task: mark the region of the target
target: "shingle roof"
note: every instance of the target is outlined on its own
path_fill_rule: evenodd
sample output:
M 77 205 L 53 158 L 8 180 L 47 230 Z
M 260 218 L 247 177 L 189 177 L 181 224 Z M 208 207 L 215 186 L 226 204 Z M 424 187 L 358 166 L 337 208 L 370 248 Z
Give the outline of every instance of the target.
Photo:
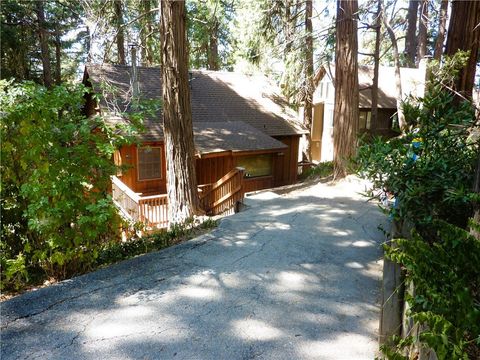
M 231 124 L 223 128 L 245 130 L 245 125 L 258 130 L 262 133 L 271 136 L 298 135 L 306 132 L 297 123 L 296 113 L 288 107 L 286 102 L 278 93 L 278 89 L 274 86 L 263 76 L 250 76 L 242 74 L 229 72 L 199 71 L 191 71 L 191 94 L 192 116 L 194 127 L 199 128 L 206 128 L 207 124 L 211 128 L 222 129 L 222 125 L 214 128 L 213 123 L 242 123 L 236 127 Z M 100 106 L 103 113 L 118 113 L 133 112 L 130 102 L 131 94 L 131 67 L 115 65 L 96 65 L 88 64 L 86 68 L 86 75 L 94 88 L 95 92 L 103 94 Z M 138 80 L 141 100 L 161 99 L 161 75 L 160 68 L 138 66 Z M 141 136 L 143 140 L 158 140 L 164 137 L 161 122 L 161 113 L 144 121 L 145 131 Z M 240 148 L 238 142 L 234 142 L 233 135 L 228 143 L 223 144 L 219 147 Z M 113 122 L 124 121 L 124 119 L 111 117 Z
M 396 97 L 395 68 L 391 67 L 379 66 L 379 77 L 378 108 L 396 109 Z M 409 95 L 416 96 L 421 96 L 424 86 L 424 76 L 421 69 L 414 68 L 400 68 L 403 99 Z M 359 90 L 359 108 L 371 108 L 371 88 L 373 81 L 373 66 L 359 65 L 358 70 Z M 329 73 L 334 83 L 335 65 L 332 64 L 327 67 L 326 73 Z M 313 103 L 319 102 L 320 96 L 319 87 L 317 87 L 313 96 Z
M 200 154 L 204 154 L 228 151 L 236 152 L 247 151 L 269 150 L 276 149 L 280 150 L 288 147 L 281 142 L 269 136 L 255 128 L 241 121 L 230 122 L 197 122 L 193 124 L 194 137 L 196 152 Z

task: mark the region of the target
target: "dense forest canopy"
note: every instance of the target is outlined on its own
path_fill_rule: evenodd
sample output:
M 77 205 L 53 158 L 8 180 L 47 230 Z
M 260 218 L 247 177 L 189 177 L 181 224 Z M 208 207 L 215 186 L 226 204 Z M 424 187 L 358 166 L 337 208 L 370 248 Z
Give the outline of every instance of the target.
M 159 18 L 159 4 L 157 0 L 85 0 L 75 3 L 64 0 L 49 0 L 42 2 L 7 0 L 2 2 L 1 15 L 1 79 L 31 80 L 42 83 L 79 80 L 86 62 L 129 64 L 133 45 L 139 49 L 141 66 L 160 65 L 161 58 Z M 187 0 L 186 5 L 189 67 L 216 70 L 260 71 L 275 79 L 293 104 L 300 104 L 304 92 L 308 53 L 305 43 L 308 31 L 305 21 L 308 1 L 230 0 Z M 440 44 L 445 41 L 445 29 L 442 34 L 441 20 L 446 1 L 424 1 L 418 6 L 419 1 L 389 0 L 384 2 L 384 11 L 398 40 L 402 66 L 416 66 L 423 54 L 433 56 L 440 36 Z M 321 64 L 334 59 L 335 34 L 335 0 L 317 0 L 312 2 L 312 37 L 314 70 L 318 69 Z M 374 64 L 377 0 L 359 0 L 358 23 L 359 64 Z M 379 62 L 383 65 L 394 65 L 392 46 L 382 26 L 380 40 Z M 411 24 L 411 3 L 417 3 L 415 23 Z

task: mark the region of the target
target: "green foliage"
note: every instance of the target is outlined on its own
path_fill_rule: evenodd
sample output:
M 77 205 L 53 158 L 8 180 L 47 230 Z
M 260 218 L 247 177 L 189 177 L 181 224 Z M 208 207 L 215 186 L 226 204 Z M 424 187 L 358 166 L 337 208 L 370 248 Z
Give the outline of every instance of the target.
M 404 135 L 387 141 L 377 138 L 360 146 L 357 164 L 360 174 L 372 180 L 374 188 L 384 190 L 396 196 L 398 206 L 389 210 L 393 216 L 410 220 L 419 227 L 429 223 L 433 218 L 440 218 L 465 227 L 467 218 L 471 215 L 472 205 L 477 196 L 470 191 L 473 180 L 478 150 L 478 141 L 471 136 L 475 123 L 475 115 L 473 107 L 467 101 L 457 105 L 452 95 L 444 88 L 446 78 L 445 71 L 441 69 L 433 78 L 423 99 L 412 99 L 403 105 L 409 129 Z M 457 58 L 447 62 L 445 67 L 450 75 L 452 67 L 458 69 L 461 61 Z
M 468 359 L 469 345 L 475 342 L 480 346 L 480 267 L 480 242 L 466 231 L 442 221 L 435 221 L 433 225 L 436 237 L 435 242 L 426 241 L 416 232 L 411 239 L 403 239 L 395 241 L 398 247 L 386 247 L 386 255 L 392 260 L 403 265 L 407 271 L 406 282 L 415 284 L 415 294 L 406 296 L 406 301 L 410 304 L 412 318 L 416 323 L 428 326 L 426 330 L 420 333 L 419 341 L 436 351 L 438 359 Z M 411 336 L 398 345 L 397 350 L 408 344 L 408 340 L 413 341 Z
M 432 76 L 423 99 L 411 99 L 403 105 L 409 129 L 402 136 L 386 141 L 376 138 L 360 147 L 357 162 L 361 173 L 372 181 L 374 189 L 381 189 L 394 195 L 396 199 L 396 206 L 387 209 L 394 218 L 413 224 L 415 229 L 411 239 L 394 240 L 398 247 L 386 247 L 386 256 L 406 268 L 406 282 L 413 284 L 414 294 L 406 292 L 405 299 L 410 306 L 410 316 L 417 325 L 421 325 L 418 336 L 394 339 L 395 347 L 382 346 L 382 350 L 388 359 L 406 359 L 403 352 L 416 342 L 433 349 L 439 359 L 464 359 L 475 358 L 480 340 L 480 242 L 466 231 L 468 220 L 480 197 L 472 189 L 479 147 L 474 109 L 469 102 L 458 103 L 447 89 L 451 86 L 466 57 L 466 53 L 459 53 L 451 59 L 447 59 L 440 69 L 437 62 L 429 69 Z
M 203 68 L 211 69 L 209 62 L 217 64 L 219 69 L 232 69 L 231 49 L 233 40 L 231 34 L 230 26 L 234 16 L 234 3 L 229 1 L 222 0 L 218 1 L 206 0 L 191 0 L 186 3 L 188 28 L 189 48 L 189 66 L 194 69 Z
M 302 179 L 313 178 L 311 177 L 319 178 L 323 178 L 329 176 L 333 174 L 333 162 L 328 161 L 326 162 L 322 162 L 317 165 L 306 170 L 302 172 L 301 177 Z
M 174 224 L 171 229 L 167 231 L 161 230 L 147 234 L 142 237 L 134 237 L 124 242 L 112 242 L 105 244 L 99 252 L 99 256 L 97 260 L 97 265 L 104 265 L 109 264 L 153 251 L 157 251 L 178 243 L 183 240 L 189 239 L 197 235 L 201 231 L 212 229 L 218 225 L 218 221 L 208 218 L 197 226 L 192 222 L 188 222 L 184 224 Z
M 72 87 L 57 86 L 50 91 L 32 83 L 15 84 L 3 80 L 0 84 L 0 103 L 2 111 L 1 136 L 1 171 L 2 175 L 1 194 L 1 263 L 3 271 L 2 288 L 18 287 L 33 274 L 39 275 L 42 271 L 48 276 L 60 278 L 88 270 L 95 262 L 100 245 L 116 238 L 120 225 L 120 220 L 109 195 L 110 175 L 117 173 L 112 160 L 113 151 L 124 139 L 113 133 L 100 118 L 87 118 L 81 113 L 86 90 L 82 86 Z

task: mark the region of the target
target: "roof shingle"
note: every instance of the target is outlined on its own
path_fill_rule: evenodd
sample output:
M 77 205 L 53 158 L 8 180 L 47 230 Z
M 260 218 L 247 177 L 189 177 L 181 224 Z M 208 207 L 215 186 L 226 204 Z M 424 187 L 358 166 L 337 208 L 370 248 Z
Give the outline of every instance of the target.
M 223 129 L 246 131 L 246 124 L 249 128 L 249 134 L 253 137 L 253 129 L 260 130 L 256 134 L 256 138 L 260 140 L 260 135 L 276 136 L 299 135 L 306 132 L 298 125 L 298 120 L 295 112 L 289 108 L 286 102 L 278 93 L 278 89 L 274 86 L 263 76 L 251 76 L 237 73 L 227 72 L 201 71 L 191 71 L 190 85 L 191 89 L 192 119 L 195 128 L 200 129 L 213 128 L 220 135 Z M 119 114 L 132 112 L 131 103 L 131 67 L 116 65 L 99 65 L 87 64 L 86 73 L 95 91 L 103 94 L 100 106 L 103 113 L 115 113 Z M 161 100 L 161 73 L 158 67 L 144 67 L 138 66 L 138 80 L 141 100 Z M 163 132 L 160 112 L 157 115 L 144 120 L 145 130 L 141 137 L 146 141 L 158 140 L 163 138 Z M 231 136 L 228 143 L 221 144 L 220 148 L 242 148 Z M 224 126 L 214 126 L 214 123 L 229 124 Z M 230 123 L 240 123 L 234 126 Z

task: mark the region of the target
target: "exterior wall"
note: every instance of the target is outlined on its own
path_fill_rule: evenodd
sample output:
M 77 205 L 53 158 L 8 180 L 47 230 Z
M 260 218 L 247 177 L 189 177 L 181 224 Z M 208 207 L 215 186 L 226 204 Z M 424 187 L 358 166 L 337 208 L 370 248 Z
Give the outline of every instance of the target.
M 319 161 L 323 162 L 328 161 L 333 161 L 333 138 L 334 108 L 334 104 L 326 103 L 324 107 L 324 124 L 322 138 L 321 153 L 321 157 Z
M 281 186 L 295 183 L 297 181 L 298 165 L 299 140 L 301 136 L 286 136 L 282 137 L 274 137 L 289 147 L 274 155 L 274 166 L 273 170 L 274 178 L 274 182 L 272 186 Z
M 245 192 L 254 191 L 295 183 L 297 179 L 297 162 L 298 156 L 299 136 L 283 136 L 276 139 L 289 146 L 285 149 L 280 151 L 267 151 L 232 153 L 213 155 L 202 158 L 196 160 L 196 164 L 197 180 L 199 185 L 213 183 L 237 166 L 237 159 L 242 156 L 251 155 L 272 154 L 272 175 L 252 178 L 245 178 Z M 158 180 L 138 180 L 137 166 L 137 145 L 123 146 L 116 157 L 116 162 L 128 167 L 118 177 L 135 192 L 145 195 L 160 194 L 166 193 L 166 168 L 164 147 L 163 142 L 151 142 L 144 145 L 153 146 L 161 146 L 162 152 L 162 178 Z
M 313 140 L 317 138 L 312 136 L 312 160 L 322 162 L 329 161 L 333 161 L 333 145 L 334 103 L 320 103 L 314 105 L 314 112 L 312 128 L 312 135 L 316 127 L 320 126 L 323 130 L 321 136 L 321 140 Z M 376 129 L 363 130 L 359 130 L 359 133 L 363 133 L 367 132 L 376 135 L 381 135 L 388 138 L 396 135 L 395 131 L 392 130 L 392 117 L 395 113 L 397 109 L 378 109 L 378 125 Z M 362 109 L 359 110 L 371 111 L 369 109 Z M 317 111 L 322 114 L 316 114 Z M 317 148 L 320 147 L 320 152 Z
M 143 145 L 156 146 L 161 146 L 162 161 L 161 164 L 162 168 L 161 175 L 161 179 L 157 180 L 138 180 L 137 165 L 137 145 L 124 146 L 119 150 L 120 159 L 120 163 L 127 166 L 127 169 L 123 171 L 121 176 L 118 176 L 123 182 L 135 192 L 145 195 L 159 194 L 166 193 L 166 166 L 164 146 L 163 142 L 150 142 Z
M 324 122 L 324 103 L 320 103 L 313 106 L 313 117 L 311 137 L 311 156 L 313 161 L 320 161 L 321 159 L 322 142 Z
M 196 161 L 196 167 L 197 181 L 199 185 L 207 184 L 212 183 L 216 181 L 222 177 L 227 173 L 234 168 L 234 162 L 232 154 L 229 153 L 223 156 L 210 157 L 198 159 Z

